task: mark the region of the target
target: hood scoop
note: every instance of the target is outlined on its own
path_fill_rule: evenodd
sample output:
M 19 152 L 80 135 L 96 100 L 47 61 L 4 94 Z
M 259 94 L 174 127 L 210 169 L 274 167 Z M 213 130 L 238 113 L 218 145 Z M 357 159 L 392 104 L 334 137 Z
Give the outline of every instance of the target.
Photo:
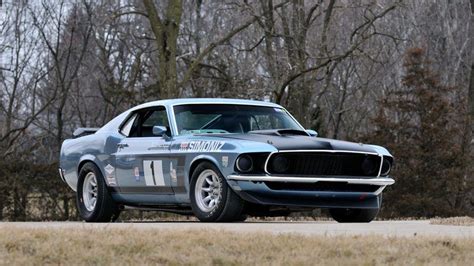
M 281 130 L 259 130 L 248 132 L 252 134 L 229 134 L 221 135 L 220 137 L 224 138 L 245 140 L 258 142 L 270 144 L 279 150 L 333 150 L 334 148 L 331 142 L 327 140 L 308 136 L 307 134 L 303 135 L 304 131 L 292 130 L 293 131 Z
M 254 134 L 268 135 L 277 136 L 292 136 L 296 135 L 305 136 L 309 136 L 307 132 L 306 131 L 291 129 L 277 129 L 273 130 L 260 130 L 250 131 L 247 133 Z

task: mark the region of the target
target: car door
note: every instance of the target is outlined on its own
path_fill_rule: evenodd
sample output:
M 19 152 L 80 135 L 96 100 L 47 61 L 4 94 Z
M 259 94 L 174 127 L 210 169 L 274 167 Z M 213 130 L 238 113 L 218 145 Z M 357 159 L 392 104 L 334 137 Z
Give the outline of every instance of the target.
M 120 130 L 125 137 L 117 144 L 117 151 L 115 155 L 116 175 L 117 185 L 121 194 L 129 194 L 154 195 L 146 200 L 144 196 L 140 198 L 140 202 L 147 201 L 151 203 L 168 203 L 174 199 L 170 172 L 173 170 L 170 161 L 170 149 L 172 141 L 166 109 L 162 106 L 147 108 L 134 112 L 124 124 Z M 153 126 L 162 126 L 167 128 L 167 132 L 161 136 L 153 135 Z

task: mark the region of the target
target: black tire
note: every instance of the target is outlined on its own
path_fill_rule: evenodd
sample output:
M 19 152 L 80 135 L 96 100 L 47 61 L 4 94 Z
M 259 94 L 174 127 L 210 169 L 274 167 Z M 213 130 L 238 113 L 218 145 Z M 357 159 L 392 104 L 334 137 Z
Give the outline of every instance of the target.
M 120 210 L 117 205 L 113 200 L 109 192 L 103 176 L 101 172 L 95 164 L 88 162 L 80 170 L 77 188 L 76 199 L 77 208 L 78 208 L 80 216 L 83 219 L 87 222 L 112 222 L 116 220 L 120 214 Z M 97 183 L 97 194 L 95 206 L 91 211 L 87 209 L 84 203 L 83 193 L 84 183 L 86 177 L 89 173 L 93 173 L 95 175 Z
M 379 209 L 347 209 L 341 208 L 339 209 L 329 209 L 329 211 L 333 219 L 340 223 L 368 223 L 372 221 L 377 215 L 379 211 Z
M 228 222 L 243 221 L 243 214 L 244 202 L 228 185 L 225 179 L 217 168 L 211 162 L 201 162 L 196 168 L 191 178 L 190 189 L 190 195 L 191 205 L 193 212 L 198 219 L 203 222 Z M 220 197 L 213 209 L 209 211 L 206 211 L 200 208 L 198 204 L 198 200 L 196 197 L 196 185 L 199 177 L 205 170 L 211 170 L 216 174 L 215 177 L 218 178 L 222 188 L 217 192 Z

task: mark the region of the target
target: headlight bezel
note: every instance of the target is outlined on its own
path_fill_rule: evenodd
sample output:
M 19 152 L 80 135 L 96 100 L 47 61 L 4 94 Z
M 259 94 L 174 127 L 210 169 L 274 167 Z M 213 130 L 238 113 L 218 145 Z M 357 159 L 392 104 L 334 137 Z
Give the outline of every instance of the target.
M 239 154 L 234 162 L 234 170 L 236 173 L 243 174 L 265 174 L 264 167 L 266 161 L 269 155 L 269 153 L 245 153 Z M 238 165 L 239 159 L 240 158 L 244 156 L 248 156 L 252 161 L 252 168 L 248 171 L 244 172 L 245 169 L 239 169 Z
M 388 156 L 384 156 L 383 158 L 381 171 L 380 176 L 388 176 L 390 173 L 393 167 L 393 158 Z
M 244 173 L 248 173 L 252 171 L 253 169 L 253 164 L 254 164 L 253 160 L 251 156 L 247 154 L 243 154 L 243 155 L 238 156 L 237 160 L 236 158 L 235 166 L 238 171 Z

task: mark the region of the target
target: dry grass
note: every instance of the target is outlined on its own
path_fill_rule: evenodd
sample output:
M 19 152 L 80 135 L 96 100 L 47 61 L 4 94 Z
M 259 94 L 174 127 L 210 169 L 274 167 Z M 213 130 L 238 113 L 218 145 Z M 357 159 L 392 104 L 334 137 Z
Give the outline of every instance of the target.
M 325 264 L 338 265 L 411 264 L 468 264 L 474 261 L 474 238 L 459 239 L 416 237 L 391 238 L 376 236 L 369 236 L 305 237 L 296 235 L 246 234 L 231 233 L 222 231 L 172 231 L 124 229 L 77 229 L 73 230 L 59 229 L 21 229 L 4 227 L 0 232 L 0 264 L 9 265 L 77 264 L 81 265 L 114 264 L 122 265 L 127 264 L 205 264 L 224 265 L 265 264 L 278 265 L 295 264 L 304 265 Z
M 474 226 L 474 218 L 465 216 L 463 217 L 456 217 L 442 218 L 438 218 L 430 219 L 430 224 L 445 225 L 449 225 L 468 226 Z

